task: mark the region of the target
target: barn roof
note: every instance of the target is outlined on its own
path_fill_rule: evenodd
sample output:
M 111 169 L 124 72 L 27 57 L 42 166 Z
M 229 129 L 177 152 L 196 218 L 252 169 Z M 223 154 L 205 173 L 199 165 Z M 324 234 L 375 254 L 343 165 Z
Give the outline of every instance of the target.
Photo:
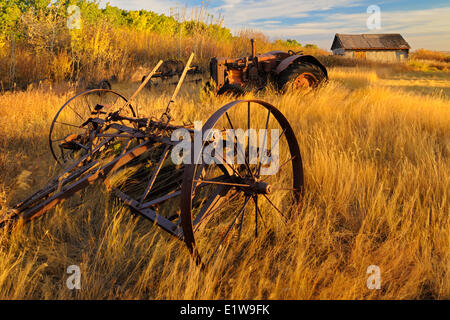
M 410 49 L 410 46 L 400 34 L 336 34 L 332 45 L 331 50 L 339 48 L 350 49 L 364 49 L 368 50 L 385 49 Z

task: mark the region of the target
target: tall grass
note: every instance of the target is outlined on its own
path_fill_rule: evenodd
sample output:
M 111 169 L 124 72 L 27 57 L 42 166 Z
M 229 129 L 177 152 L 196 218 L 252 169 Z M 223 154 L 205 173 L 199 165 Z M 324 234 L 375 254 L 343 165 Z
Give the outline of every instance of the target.
M 357 59 L 340 56 L 322 54 L 322 55 L 317 58 L 327 67 L 345 67 L 370 68 L 374 70 L 386 69 L 397 72 L 414 71 L 423 71 L 427 72 L 440 71 L 448 72 L 450 69 L 450 60 L 445 59 L 445 55 L 439 52 L 424 50 L 425 54 L 424 55 L 420 49 L 411 53 L 408 60 L 404 62 L 383 62 L 361 59 Z
M 438 51 L 428 50 L 421 48 L 411 53 L 411 58 L 419 60 L 432 60 L 442 62 L 450 62 L 450 55 L 447 54 L 443 52 Z
M 380 85 L 374 74 L 333 68 L 327 85 L 313 92 L 277 94 L 273 92 L 249 93 L 246 98 L 258 97 L 274 104 L 288 117 L 297 135 L 304 161 L 306 193 L 303 205 L 284 232 L 277 233 L 270 246 L 265 245 L 270 235 L 267 231 L 252 242 L 250 229 L 241 245 L 234 247 L 213 266 L 203 273 L 195 266 L 183 244 L 171 238 L 143 219 L 134 216 L 100 185 L 95 185 L 58 207 L 42 219 L 0 234 L 0 297 L 7 299 L 25 298 L 56 299 L 379 299 L 450 299 L 450 217 L 449 213 L 450 167 L 450 113 L 448 96 L 421 95 Z M 74 92 L 33 90 L 28 92 L 6 93 L 0 97 L 0 205 L 2 210 L 44 183 L 57 169 L 48 151 L 46 133 L 55 111 Z M 200 96 L 198 86 L 186 85 L 173 109 L 173 115 L 179 121 L 204 120 L 230 99 Z M 160 88 L 140 95 L 141 114 L 158 114 L 171 94 L 167 89 Z M 71 265 L 80 265 L 82 274 L 82 290 L 72 291 L 66 288 L 66 268 Z M 381 268 L 381 290 L 369 290 L 366 285 L 367 269 L 372 264 Z M 119 84 L 117 89 L 129 95 L 137 85 Z M 270 207 L 265 203 L 262 210 L 270 215 Z

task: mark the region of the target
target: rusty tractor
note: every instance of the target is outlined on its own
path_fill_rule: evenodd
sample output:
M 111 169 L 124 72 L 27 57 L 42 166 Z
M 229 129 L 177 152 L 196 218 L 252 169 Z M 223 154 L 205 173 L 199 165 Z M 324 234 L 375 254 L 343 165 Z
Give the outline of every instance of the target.
M 99 181 L 104 181 L 113 196 L 120 200 L 134 212 L 149 220 L 172 236 L 184 242 L 197 263 L 204 267 L 215 261 L 238 241 L 250 241 L 256 237 L 268 236 L 267 245 L 273 240 L 273 235 L 284 230 L 290 216 L 295 215 L 303 193 L 303 169 L 299 146 L 293 130 L 285 116 L 274 105 L 258 100 L 241 100 L 233 101 L 221 107 L 204 122 L 203 126 L 175 123 L 170 114 L 170 107 L 174 102 L 192 62 L 192 54 L 184 69 L 175 91 L 160 118 L 138 116 L 138 109 L 133 101 L 162 64 L 161 60 L 129 100 L 117 92 L 107 89 L 96 89 L 85 91 L 68 100 L 56 114 L 50 127 L 49 138 L 50 152 L 61 168 L 52 180 L 45 186 L 0 215 L 0 227 L 12 226 L 18 221 L 28 222 L 39 217 L 77 193 L 83 197 L 89 193 L 81 191 Z M 258 147 L 250 149 L 251 134 L 242 140 L 231 138 L 227 133 L 238 128 L 260 130 Z M 186 152 L 185 162 L 174 161 L 173 154 L 182 143 L 188 144 L 194 152 Z M 269 156 L 277 160 L 278 170 L 270 174 L 264 173 Z M 229 151 L 222 152 L 220 148 L 211 148 L 222 139 Z M 184 135 L 182 140 L 173 139 L 180 130 Z M 271 140 L 270 148 L 262 148 Z
M 243 58 L 212 58 L 210 62 L 210 77 L 213 83 L 207 83 L 207 88 L 213 88 L 218 95 L 225 94 L 241 95 L 246 91 L 254 89 L 264 89 L 269 83 L 273 83 L 278 90 L 284 90 L 290 85 L 296 89 L 305 88 L 315 88 L 321 83 L 328 80 L 328 76 L 327 69 L 313 56 L 291 51 L 286 52 L 282 51 L 273 51 L 262 54 L 256 54 L 255 40 L 251 39 L 252 51 L 251 55 Z

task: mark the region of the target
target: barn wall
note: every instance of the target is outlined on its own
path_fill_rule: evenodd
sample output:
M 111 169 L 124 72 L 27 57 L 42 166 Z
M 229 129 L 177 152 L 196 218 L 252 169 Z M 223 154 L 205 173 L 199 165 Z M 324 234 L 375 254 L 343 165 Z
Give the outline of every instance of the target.
M 393 62 L 400 61 L 400 59 L 398 55 L 396 50 L 381 50 L 379 51 L 376 50 L 372 51 L 367 51 L 366 54 L 366 58 L 369 60 L 379 61 L 386 62 Z
M 350 50 L 346 50 L 348 51 L 345 51 L 344 56 L 350 58 L 354 58 L 354 52 Z
M 365 59 L 370 60 L 384 62 L 398 62 L 405 61 L 408 57 L 408 50 L 357 50 L 359 51 L 353 50 L 345 50 L 345 53 L 338 52 L 340 55 L 344 55 L 345 57 L 356 58 L 362 58 L 365 54 Z M 338 50 L 339 49 L 334 49 L 333 53 Z

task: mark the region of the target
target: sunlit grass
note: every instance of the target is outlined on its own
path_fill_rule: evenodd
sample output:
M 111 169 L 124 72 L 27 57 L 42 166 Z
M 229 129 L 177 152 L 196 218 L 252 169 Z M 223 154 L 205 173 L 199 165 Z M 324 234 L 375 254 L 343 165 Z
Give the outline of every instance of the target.
M 450 167 L 450 103 L 447 95 L 418 94 L 404 89 L 393 80 L 386 85 L 377 73 L 356 69 L 332 69 L 330 73 L 330 82 L 316 91 L 280 95 L 270 90 L 264 93 L 249 93 L 245 98 L 257 97 L 272 103 L 284 113 L 296 132 L 304 162 L 306 191 L 302 206 L 287 228 L 272 239 L 267 231 L 254 240 L 250 225 L 241 244 L 232 247 L 203 273 L 193 262 L 183 244 L 173 239 L 144 219 L 134 216 L 100 184 L 92 186 L 50 212 L 44 218 L 25 226 L 18 226 L 10 233 L 0 232 L 0 297 L 6 299 L 31 298 L 54 299 L 334 299 L 387 299 L 450 298 L 450 218 L 449 213 Z M 56 111 L 74 92 L 36 90 L 22 93 L 6 93 L 0 97 L 0 205 L 2 210 L 41 186 L 58 170 L 48 150 L 47 141 L 48 129 Z M 206 119 L 231 98 L 201 96 L 199 85 L 187 84 L 172 108 L 173 117 L 180 123 Z M 173 87 L 143 93 L 137 100 L 140 115 L 160 115 L 167 105 Z M 72 292 L 66 288 L 66 268 L 71 265 L 80 265 L 82 273 L 82 290 Z M 366 269 L 371 264 L 381 268 L 382 290 L 368 290 Z M 137 84 L 120 84 L 115 87 L 128 97 L 136 89 Z M 272 209 L 263 202 L 263 211 L 269 214 Z

